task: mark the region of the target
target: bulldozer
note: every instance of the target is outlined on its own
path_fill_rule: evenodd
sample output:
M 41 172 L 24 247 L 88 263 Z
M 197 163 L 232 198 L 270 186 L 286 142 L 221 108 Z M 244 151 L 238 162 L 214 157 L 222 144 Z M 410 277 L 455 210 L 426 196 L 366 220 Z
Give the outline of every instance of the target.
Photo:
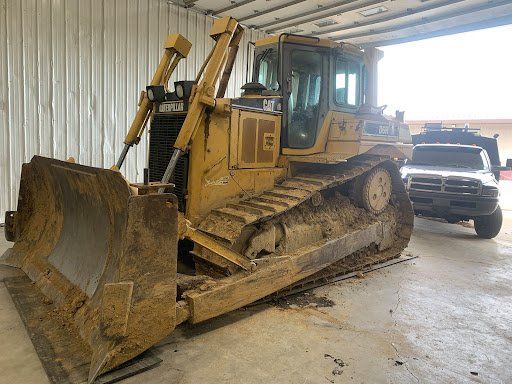
M 187 57 L 192 44 L 179 34 L 169 35 L 164 44 L 164 52 L 149 86 L 140 95 L 137 112 L 116 165 L 107 170 L 78 164 L 71 158 L 66 161 L 35 156 L 22 169 L 17 210 L 6 212 L 5 236 L 15 244 L 2 256 L 3 263 L 21 268 L 34 284 L 60 310 L 70 316 L 81 337 L 90 347 L 89 382 L 150 348 L 183 323 L 196 324 L 234 310 L 291 287 L 393 259 L 408 245 L 413 225 L 413 211 L 397 167 L 412 152 L 411 135 L 403 119 L 390 117 L 368 103 L 370 85 L 367 54 L 354 45 L 291 34 L 274 35 L 255 42 L 252 81 L 243 86 L 240 98 L 224 98 L 244 29 L 233 17 L 216 19 L 209 33 L 215 44 L 194 80 L 176 81 L 171 92 L 168 82 L 179 62 Z M 149 137 L 148 162 L 143 182 L 128 182 L 120 171 L 129 151 L 138 144 L 147 125 Z

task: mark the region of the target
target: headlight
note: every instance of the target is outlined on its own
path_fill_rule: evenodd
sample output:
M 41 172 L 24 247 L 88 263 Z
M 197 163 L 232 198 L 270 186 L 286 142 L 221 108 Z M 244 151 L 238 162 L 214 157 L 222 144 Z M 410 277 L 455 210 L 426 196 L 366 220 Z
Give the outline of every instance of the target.
M 153 102 L 155 99 L 154 94 L 152 89 L 148 89 L 147 92 L 148 99 Z
M 148 99 L 152 102 L 161 102 L 165 101 L 165 90 L 163 86 L 161 85 L 157 85 L 155 86 L 148 86 L 146 87 L 147 95 Z
M 184 95 L 184 89 L 182 84 L 176 84 L 175 89 L 176 95 L 179 99 L 183 99 Z
M 498 197 L 499 195 L 499 191 L 497 188 L 493 187 L 488 187 L 484 186 L 482 190 L 482 196 L 493 197 Z
M 409 181 L 410 177 L 407 175 L 403 176 L 402 175 L 402 180 L 406 188 L 407 190 L 409 186 Z
M 193 86 L 195 85 L 195 81 L 188 81 L 184 80 L 186 81 L 178 81 L 174 82 L 174 86 L 175 92 L 176 97 L 181 100 L 185 100 L 189 99 L 192 91 Z

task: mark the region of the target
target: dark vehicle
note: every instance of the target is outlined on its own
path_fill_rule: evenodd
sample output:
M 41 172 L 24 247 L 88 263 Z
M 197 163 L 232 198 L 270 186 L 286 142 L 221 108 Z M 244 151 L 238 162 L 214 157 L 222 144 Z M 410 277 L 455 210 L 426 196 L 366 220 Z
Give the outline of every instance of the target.
M 486 150 L 478 146 L 446 144 L 419 144 L 414 147 L 412 158 L 401 169 L 402 177 L 408 191 L 416 214 L 445 219 L 451 223 L 473 219 L 478 237 L 489 239 L 495 237 L 500 231 L 502 224 L 502 213 L 498 203 L 499 196 L 498 183 L 494 173 L 498 167 L 493 167 Z
M 412 140 L 414 145 L 421 144 L 447 144 L 468 145 L 481 147 L 487 152 L 491 165 L 495 168 L 494 173 L 498 181 L 500 178 L 499 168 L 501 165 L 497 139 L 500 135 L 496 134 L 492 137 L 482 136 L 479 128 L 468 127 L 460 128 L 451 128 L 443 127 L 442 123 L 426 123 L 423 128 L 422 132 L 418 134 L 412 135 Z M 512 164 L 512 159 L 507 159 L 507 168 Z

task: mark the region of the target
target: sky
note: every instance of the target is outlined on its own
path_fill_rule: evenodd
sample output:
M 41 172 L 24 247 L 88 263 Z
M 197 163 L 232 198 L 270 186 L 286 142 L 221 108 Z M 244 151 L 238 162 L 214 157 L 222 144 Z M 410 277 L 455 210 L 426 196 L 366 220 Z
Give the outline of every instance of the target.
M 499 27 L 379 48 L 384 51 L 384 57 L 379 63 L 379 105 L 388 105 L 385 113 L 394 115 L 395 110 L 405 110 L 405 120 L 490 119 L 512 119 L 512 25 Z

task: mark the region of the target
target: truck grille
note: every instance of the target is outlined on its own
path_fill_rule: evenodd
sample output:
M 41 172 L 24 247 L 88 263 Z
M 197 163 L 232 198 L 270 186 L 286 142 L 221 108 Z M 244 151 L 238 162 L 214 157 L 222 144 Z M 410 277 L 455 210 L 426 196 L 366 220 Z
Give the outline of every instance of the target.
M 409 190 L 414 191 L 430 191 L 454 194 L 475 195 L 480 195 L 482 187 L 480 181 L 471 179 L 457 178 L 450 177 L 446 178 L 433 176 L 412 176 L 409 182 Z
M 149 165 L 150 181 L 161 181 L 173 152 L 173 146 L 185 119 L 186 113 L 163 113 L 159 114 L 155 114 L 151 122 L 150 134 L 149 157 Z M 175 170 L 170 182 L 176 184 L 173 193 L 178 197 L 179 211 L 185 211 L 185 200 L 188 176 L 188 154 L 184 154 L 180 158 L 177 163 Z

